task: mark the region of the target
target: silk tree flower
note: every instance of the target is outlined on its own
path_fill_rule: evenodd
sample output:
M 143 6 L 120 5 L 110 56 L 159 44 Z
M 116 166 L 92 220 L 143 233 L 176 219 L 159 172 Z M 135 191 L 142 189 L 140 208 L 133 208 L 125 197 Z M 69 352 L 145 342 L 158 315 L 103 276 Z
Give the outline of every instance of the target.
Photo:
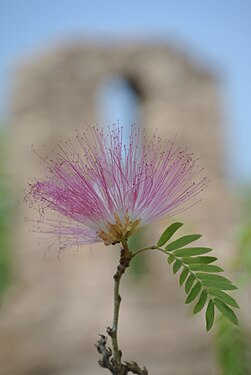
M 64 143 L 60 143 L 56 159 L 42 158 L 46 166 L 45 177 L 30 184 L 27 197 L 31 204 L 36 206 L 40 213 L 40 231 L 58 239 L 61 248 L 102 241 L 107 245 L 115 244 L 126 240 L 139 229 L 147 224 L 176 214 L 194 204 L 188 202 L 203 190 L 207 182 L 206 178 L 198 178 L 200 170 L 192 154 L 175 146 L 173 141 L 163 142 L 155 133 L 151 139 L 147 140 L 144 132 L 132 125 L 130 131 L 127 142 L 124 143 L 123 127 L 115 125 L 106 130 L 95 127 L 89 129 L 81 136 L 77 135 L 75 143 L 68 140 Z M 49 212 L 55 212 L 61 216 L 56 218 L 46 217 Z

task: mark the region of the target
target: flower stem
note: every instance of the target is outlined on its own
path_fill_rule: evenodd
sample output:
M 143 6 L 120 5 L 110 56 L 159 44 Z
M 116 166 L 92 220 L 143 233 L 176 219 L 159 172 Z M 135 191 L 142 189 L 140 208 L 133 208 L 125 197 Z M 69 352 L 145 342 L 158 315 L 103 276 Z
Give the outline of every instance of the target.
M 118 341 L 118 328 L 119 312 L 121 301 L 121 297 L 119 293 L 120 282 L 123 274 L 125 273 L 126 268 L 128 268 L 130 264 L 131 259 L 135 256 L 145 251 L 149 250 L 153 250 L 157 249 L 163 251 L 155 246 L 148 247 L 141 249 L 134 253 L 131 252 L 128 247 L 127 241 L 126 240 L 122 242 L 122 246 L 120 256 L 120 260 L 116 272 L 113 277 L 114 279 L 114 308 L 112 328 L 108 327 L 107 332 L 111 338 L 112 342 L 113 352 L 113 358 L 116 366 L 121 367 L 121 356 L 122 354 L 119 348 Z
M 114 279 L 114 306 L 113 319 L 112 328 L 107 328 L 107 332 L 111 338 L 112 342 L 113 352 L 113 358 L 115 363 L 119 368 L 121 365 L 121 351 L 119 350 L 118 339 L 118 329 L 119 311 L 120 307 L 121 299 L 119 292 L 120 283 L 122 276 L 127 268 L 129 267 L 132 256 L 132 253 L 129 251 L 128 246 L 126 241 L 123 241 L 120 256 L 120 261 L 118 266 L 116 272 L 113 277 Z
M 146 247 L 139 250 L 138 250 L 132 254 L 132 258 L 130 259 L 132 259 L 136 256 L 146 251 L 151 250 L 158 250 L 164 253 L 165 254 L 169 254 L 168 251 L 164 250 L 163 249 L 153 245 L 152 246 Z
M 145 367 L 140 368 L 136 362 L 127 362 L 123 363 L 121 362 L 122 354 L 121 350 L 119 349 L 118 338 L 118 330 L 119 312 L 121 300 L 121 297 L 119 293 L 120 282 L 122 277 L 126 270 L 129 266 L 132 259 L 134 255 L 128 248 L 126 240 L 121 242 L 122 246 L 120 254 L 120 259 L 117 268 L 116 272 L 113 277 L 114 279 L 114 306 L 112 327 L 107 327 L 107 333 L 110 337 L 112 342 L 112 350 L 106 347 L 106 343 L 107 339 L 104 335 L 100 335 L 100 338 L 96 346 L 98 351 L 101 355 L 101 359 L 99 361 L 100 366 L 109 370 L 114 375 L 126 375 L 130 372 L 141 375 L 147 375 L 148 373 Z

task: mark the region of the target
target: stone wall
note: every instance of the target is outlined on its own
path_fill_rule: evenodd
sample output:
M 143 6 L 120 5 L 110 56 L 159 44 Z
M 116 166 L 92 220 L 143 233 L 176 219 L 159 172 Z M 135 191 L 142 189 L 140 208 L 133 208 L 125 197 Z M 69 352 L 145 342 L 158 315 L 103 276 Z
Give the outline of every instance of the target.
M 186 220 L 188 231 L 203 232 L 208 245 L 216 247 L 221 255 L 230 250 L 233 216 L 233 200 L 224 178 L 223 147 L 220 106 L 217 80 L 209 70 L 183 53 L 165 45 L 133 44 L 111 46 L 74 43 L 68 45 L 56 46 L 30 58 L 19 67 L 12 82 L 11 117 L 11 140 L 10 169 L 18 203 L 13 224 L 13 252 L 15 281 L 7 294 L 1 311 L 0 334 L 0 375 L 78 375 L 82 374 L 95 375 L 105 372 L 96 364 L 97 356 L 94 346 L 97 337 L 112 320 L 112 275 L 115 268 L 118 255 L 114 249 L 98 245 L 65 252 L 58 261 L 53 253 L 49 259 L 43 260 L 44 243 L 37 244 L 37 234 L 29 233 L 32 224 L 25 222 L 25 217 L 31 218 L 34 213 L 23 202 L 23 192 L 29 178 L 41 176 L 42 170 L 39 158 L 34 155 L 31 149 L 33 143 L 39 151 L 45 145 L 54 149 L 58 141 L 74 137 L 74 130 L 85 128 L 85 123 L 94 124 L 97 120 L 97 91 L 108 77 L 119 76 L 126 79 L 140 99 L 141 124 L 149 133 L 157 127 L 162 138 L 171 138 L 178 133 L 177 143 L 190 149 L 200 158 L 200 163 L 211 180 L 210 187 L 203 193 L 202 202 L 180 216 L 179 220 Z M 120 339 L 122 349 L 128 360 L 134 359 L 148 367 L 150 374 L 161 375 L 172 374 L 213 375 L 218 373 L 210 343 L 211 335 L 205 334 L 203 313 L 197 320 L 191 317 L 191 309 L 184 305 L 184 293 L 178 288 L 178 283 L 159 254 L 147 254 L 148 272 L 141 281 L 135 281 L 129 274 L 123 281 Z M 161 223 L 150 229 L 152 243 L 167 223 Z

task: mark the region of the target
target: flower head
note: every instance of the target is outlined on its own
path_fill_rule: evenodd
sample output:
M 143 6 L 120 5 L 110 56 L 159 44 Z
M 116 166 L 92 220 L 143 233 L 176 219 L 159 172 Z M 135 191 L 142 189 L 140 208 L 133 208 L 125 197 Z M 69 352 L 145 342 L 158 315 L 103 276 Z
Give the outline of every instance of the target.
M 90 129 L 81 137 L 77 135 L 75 145 L 70 141 L 58 145 L 59 149 L 56 160 L 43 159 L 46 164 L 46 174 L 44 179 L 36 181 L 30 185 L 27 197 L 39 210 L 43 224 L 40 228 L 41 232 L 50 234 L 60 240 L 61 247 L 67 247 L 78 244 L 103 241 L 107 245 L 114 244 L 125 240 L 141 227 L 148 223 L 176 214 L 186 208 L 186 203 L 203 189 L 206 183 L 206 178 L 196 179 L 200 171 L 192 154 L 175 147 L 173 141 L 164 142 L 155 135 L 148 141 L 145 134 L 132 125 L 127 144 L 123 142 L 123 127 L 114 125 L 106 131 L 95 127 Z M 61 215 L 61 219 L 44 218 L 49 210 Z

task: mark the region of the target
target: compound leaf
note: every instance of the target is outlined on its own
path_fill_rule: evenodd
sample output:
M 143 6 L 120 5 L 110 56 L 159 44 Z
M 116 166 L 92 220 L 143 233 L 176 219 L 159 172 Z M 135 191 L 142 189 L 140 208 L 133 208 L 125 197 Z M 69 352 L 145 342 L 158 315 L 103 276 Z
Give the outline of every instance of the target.
M 176 274 L 182 265 L 182 262 L 180 260 L 176 260 L 174 264 L 173 265 L 173 273 Z
M 195 314 L 201 311 L 206 303 L 207 299 L 207 294 L 208 296 L 207 290 L 204 289 L 201 294 L 199 300 L 195 306 L 193 312 Z
M 224 270 L 222 268 L 215 265 L 209 264 L 197 263 L 199 264 L 194 263 L 196 264 L 190 264 L 190 269 L 193 271 L 210 272 L 223 272 Z
M 191 235 L 187 235 L 180 238 L 172 242 L 164 248 L 168 251 L 172 251 L 174 250 L 179 249 L 184 246 L 199 239 L 202 236 L 199 234 L 193 234 Z
M 183 257 L 182 260 L 184 263 L 189 264 L 196 264 L 200 263 L 205 264 L 209 264 L 214 262 L 218 259 L 216 257 L 206 256 L 199 256 L 197 257 Z
M 215 312 L 214 303 L 213 303 L 212 299 L 210 299 L 207 307 L 206 314 L 206 330 L 209 331 L 212 327 L 214 322 Z
M 232 284 L 232 282 L 228 279 L 220 275 L 218 275 L 207 273 L 198 273 L 200 272 L 196 273 L 196 277 L 202 280 L 212 280 L 217 282 L 217 281 L 221 282 L 228 283 Z
M 167 258 L 167 262 L 170 264 L 174 262 L 175 258 L 172 254 L 168 256 L 170 257 Z
M 216 298 L 215 297 L 214 302 L 219 311 L 229 320 L 233 323 L 233 324 L 238 325 L 238 319 L 236 315 L 229 306 L 220 300 Z
M 237 302 L 236 302 L 234 298 L 229 295 L 221 290 L 211 288 L 208 290 L 211 295 L 216 297 L 224 302 L 229 305 L 236 308 L 239 308 L 239 306 Z
M 188 275 L 189 271 L 190 270 L 186 267 L 184 267 L 180 275 L 179 281 L 179 285 L 182 286 L 186 279 Z
M 194 282 L 195 278 L 196 277 L 192 274 L 190 274 L 186 282 L 185 286 L 185 290 L 187 294 L 188 294 Z
M 211 248 L 201 247 L 194 247 L 192 248 L 187 248 L 181 249 L 174 251 L 174 255 L 179 257 L 192 256 L 200 255 L 208 253 L 212 251 L 212 249 Z
M 228 283 L 212 280 L 206 279 L 202 281 L 204 286 L 213 288 L 221 290 L 234 290 L 239 289 L 233 284 Z
M 171 224 L 162 234 L 159 240 L 158 239 L 157 247 L 160 247 L 167 243 L 168 241 L 173 235 L 183 224 L 183 223 L 176 222 L 176 223 Z
M 179 286 L 184 285 L 187 296 L 185 303 L 189 304 L 197 299 L 193 311 L 194 315 L 198 313 L 207 305 L 205 314 L 206 320 L 206 330 L 208 331 L 213 327 L 215 316 L 215 305 L 223 316 L 236 325 L 238 325 L 238 320 L 236 315 L 229 306 L 239 308 L 238 304 L 233 297 L 223 291 L 230 291 L 238 288 L 227 278 L 218 274 L 224 270 L 220 267 L 212 264 L 218 259 L 213 256 L 203 255 L 211 252 L 213 249 L 206 247 L 183 247 L 198 239 L 202 236 L 198 234 L 192 234 L 180 238 L 168 244 L 164 249 L 159 249 L 168 255 L 167 260 L 169 264 L 173 264 L 173 273 L 175 274 L 182 268 L 179 278 Z M 178 229 L 183 224 L 179 223 L 174 223 L 163 233 L 158 243 L 158 247 L 164 245 Z
M 202 287 L 202 284 L 199 282 L 197 282 L 192 289 L 187 298 L 185 302 L 187 304 L 191 303 L 198 295 Z

